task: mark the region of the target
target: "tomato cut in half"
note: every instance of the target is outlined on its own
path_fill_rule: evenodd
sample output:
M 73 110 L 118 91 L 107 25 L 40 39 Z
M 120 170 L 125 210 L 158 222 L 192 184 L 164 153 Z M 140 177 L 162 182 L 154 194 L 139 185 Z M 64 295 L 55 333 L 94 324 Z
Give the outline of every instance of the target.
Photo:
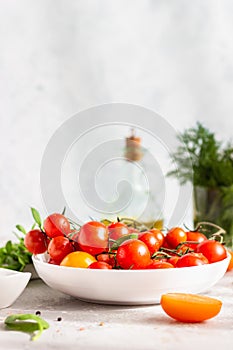
M 169 293 L 161 296 L 160 304 L 167 315 L 178 321 L 182 322 L 191 323 L 195 323 L 204 321 L 214 317 L 220 312 L 222 306 L 222 302 L 214 298 L 194 294 L 178 293 Z
M 231 271 L 233 268 L 233 251 L 229 249 L 228 250 L 229 255 L 230 253 L 231 258 L 228 266 L 227 271 Z

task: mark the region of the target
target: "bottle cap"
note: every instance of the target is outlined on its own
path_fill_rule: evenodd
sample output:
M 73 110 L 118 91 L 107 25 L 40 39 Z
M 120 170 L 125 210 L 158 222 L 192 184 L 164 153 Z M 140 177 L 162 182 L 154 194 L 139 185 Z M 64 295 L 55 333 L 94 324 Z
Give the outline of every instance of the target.
M 141 138 L 135 136 L 135 130 L 133 129 L 131 129 L 131 136 L 126 138 L 126 145 L 125 158 L 130 161 L 138 161 L 142 159 L 143 155 L 143 153 L 141 145 Z

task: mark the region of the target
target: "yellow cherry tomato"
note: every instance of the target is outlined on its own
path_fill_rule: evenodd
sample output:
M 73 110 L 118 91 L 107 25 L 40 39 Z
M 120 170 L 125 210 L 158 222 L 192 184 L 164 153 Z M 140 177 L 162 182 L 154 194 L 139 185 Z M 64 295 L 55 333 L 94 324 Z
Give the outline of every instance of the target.
M 76 251 L 71 253 L 70 253 L 61 261 L 60 266 L 74 267 L 79 268 L 87 268 L 91 263 L 96 262 L 96 260 L 93 256 L 88 253 L 80 251 Z

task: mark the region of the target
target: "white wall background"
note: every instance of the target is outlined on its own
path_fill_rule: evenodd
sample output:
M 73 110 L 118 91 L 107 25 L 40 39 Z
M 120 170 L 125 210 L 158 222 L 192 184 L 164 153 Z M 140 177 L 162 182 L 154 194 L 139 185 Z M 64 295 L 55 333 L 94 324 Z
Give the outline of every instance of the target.
M 164 117 L 178 130 L 191 126 L 197 120 L 203 121 L 206 126 L 217 132 L 220 138 L 227 139 L 232 136 L 233 115 L 233 4 L 232 0 L 197 0 L 193 2 L 185 0 L 50 0 L 0 0 L 0 114 L 1 122 L 0 217 L 0 239 L 10 237 L 15 223 L 31 224 L 29 206 L 34 206 L 43 211 L 39 182 L 40 162 L 46 145 L 54 131 L 68 118 L 80 110 L 94 105 L 109 102 L 121 102 L 134 103 L 153 109 Z

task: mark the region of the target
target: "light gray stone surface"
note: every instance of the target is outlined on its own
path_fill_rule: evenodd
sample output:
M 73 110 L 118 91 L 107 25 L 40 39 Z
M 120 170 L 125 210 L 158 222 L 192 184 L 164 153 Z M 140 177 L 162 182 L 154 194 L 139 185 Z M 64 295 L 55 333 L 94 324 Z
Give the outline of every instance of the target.
M 31 281 L 24 292 L 12 306 L 6 309 L 0 310 L 0 349 L 9 349 L 13 350 L 24 349 L 88 349 L 141 349 L 180 350 L 184 349 L 195 350 L 231 349 L 233 338 L 233 272 L 228 272 L 211 290 L 203 294 L 215 297 L 223 301 L 223 306 L 219 315 L 215 318 L 200 324 L 184 324 L 174 321 L 165 314 L 159 305 L 145 306 L 141 307 L 101 305 L 85 303 L 51 289 L 40 280 Z M 41 338 L 34 342 L 30 341 L 29 335 L 18 332 L 5 330 L 3 321 L 10 313 L 34 313 L 38 310 L 42 311 L 42 317 L 50 323 L 50 328 L 42 333 Z M 62 317 L 62 321 L 58 322 L 56 317 Z M 107 289 L 111 286 L 102 286 Z

